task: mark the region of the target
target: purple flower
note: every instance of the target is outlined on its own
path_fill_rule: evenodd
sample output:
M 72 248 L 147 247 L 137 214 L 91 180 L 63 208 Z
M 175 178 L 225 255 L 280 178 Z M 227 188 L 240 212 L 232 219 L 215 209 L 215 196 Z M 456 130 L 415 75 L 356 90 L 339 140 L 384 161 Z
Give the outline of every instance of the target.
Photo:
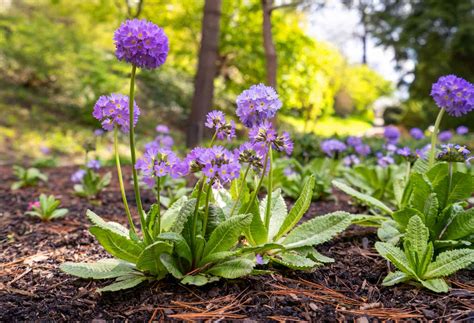
M 282 104 L 275 90 L 271 87 L 266 86 L 262 83 L 257 85 L 252 85 L 249 89 L 244 91 L 238 96 L 236 101 L 237 105 L 236 113 L 240 120 L 246 127 L 251 128 L 262 123 L 264 121 L 273 118 L 278 110 L 281 108 Z
M 379 152 L 377 155 L 378 160 L 377 161 L 378 165 L 384 168 L 388 167 L 389 165 L 394 164 L 394 160 L 392 156 L 386 155 L 384 156 L 383 154 Z
M 328 140 L 324 140 L 321 144 L 321 150 L 328 156 L 334 158 L 332 157 L 337 157 L 337 155 L 346 150 L 347 146 L 342 142 L 338 140 L 334 139 L 330 139 Z
M 347 167 L 351 167 L 360 163 L 360 160 L 356 155 L 352 154 L 348 156 L 346 156 L 343 160 L 343 164 Z
M 92 169 L 99 170 L 101 166 L 101 165 L 100 161 L 96 159 L 91 159 L 93 160 L 89 160 L 86 166 L 87 168 Z
M 420 140 L 424 138 L 424 132 L 419 128 L 413 128 L 410 130 L 410 134 L 412 138 L 416 140 Z
M 100 121 L 104 130 L 111 131 L 115 125 L 121 128 L 126 133 L 129 129 L 130 120 L 129 107 L 129 97 L 121 94 L 112 94 L 109 96 L 101 96 L 96 103 L 94 107 L 93 114 L 94 118 Z M 134 101 L 134 127 L 138 121 L 138 117 L 140 114 L 140 110 Z
M 163 135 L 159 134 L 161 135 L 156 136 L 154 140 L 154 141 L 146 143 L 145 146 L 145 150 L 147 150 L 153 147 L 157 149 L 161 148 L 165 148 L 169 149 L 173 146 L 174 142 L 173 138 L 167 135 Z
M 452 75 L 447 75 L 439 78 L 437 82 L 432 85 L 431 95 L 439 108 L 444 108 L 449 115 L 457 117 L 467 114 L 474 109 L 474 85 L 462 78 Z
M 451 144 L 445 144 L 447 145 L 442 145 L 442 151 L 438 154 L 436 159 L 439 161 L 456 162 L 464 162 L 469 160 L 470 151 L 464 146 Z
M 264 260 L 262 256 L 263 255 L 257 254 L 256 255 L 256 262 L 258 265 L 262 265 L 264 264 Z
M 40 150 L 44 155 L 48 155 L 51 151 L 52 150 L 48 147 L 46 146 L 42 146 L 41 145 Z
M 168 126 L 160 124 L 155 127 L 157 128 L 155 128 L 158 133 L 163 134 L 169 134 L 170 130 L 169 130 Z
M 101 129 L 97 129 L 94 131 L 94 135 L 98 137 L 103 135 L 104 133 L 105 132 Z
M 294 169 L 290 167 L 286 167 L 283 172 L 286 177 L 290 177 L 296 175 L 297 173 L 293 170 Z
M 116 48 L 116 56 L 119 60 L 128 62 L 138 67 L 148 69 L 154 69 L 159 67 L 165 63 L 169 50 L 168 39 L 163 30 L 156 25 L 146 20 L 132 19 L 134 20 L 127 20 L 114 32 L 114 40 Z
M 428 155 L 428 153 L 431 149 L 431 145 L 429 144 L 426 145 L 420 149 L 416 149 L 416 155 L 417 157 L 422 159 L 426 159 Z
M 386 151 L 391 154 L 392 153 L 396 152 L 397 148 L 398 149 L 396 145 L 394 144 L 389 143 L 383 146 L 383 149 L 384 147 Z
M 400 136 L 400 132 L 397 127 L 393 126 L 388 126 L 384 128 L 384 136 L 386 139 L 388 143 L 395 144 L 398 142 Z
M 169 175 L 173 178 L 177 178 L 186 174 L 186 169 L 183 169 L 181 162 L 174 152 L 166 148 L 149 147 L 145 152 L 142 158 L 138 160 L 135 166 L 136 169 L 141 171 L 145 182 L 151 186 L 153 186 L 155 178 L 163 177 Z
M 209 112 L 206 119 L 205 126 L 212 129 L 215 129 L 217 139 L 222 140 L 226 139 L 230 140 L 235 137 L 235 125 L 234 121 L 227 122 L 225 118 L 225 114 L 221 111 L 215 110 L 210 112 Z
M 354 147 L 359 146 L 363 144 L 362 139 L 359 137 L 351 136 L 349 137 L 348 137 L 346 141 L 348 146 Z
M 411 149 L 408 147 L 402 147 L 404 148 L 400 148 L 396 150 L 396 153 L 401 156 L 407 157 L 411 155 Z
M 82 169 L 80 169 L 78 170 L 72 174 L 71 179 L 72 182 L 77 183 L 81 182 L 83 178 L 86 174 L 86 171 Z
M 365 144 L 361 144 L 354 147 L 355 152 L 361 156 L 366 156 L 370 154 L 371 153 L 371 149 L 369 145 Z
M 252 144 L 262 144 L 262 146 L 256 146 L 257 149 L 262 149 L 266 150 L 266 147 L 270 145 L 274 149 L 280 152 L 284 152 L 289 155 L 293 152 L 293 143 L 288 132 L 283 132 L 282 135 L 278 135 L 269 121 L 265 120 L 259 125 L 253 127 L 249 132 L 250 140 Z
M 444 131 L 443 131 L 438 134 L 438 139 L 442 142 L 447 142 L 451 140 L 453 136 L 452 132 L 448 130 Z
M 234 154 L 235 158 L 241 163 L 247 163 L 252 166 L 253 170 L 262 170 L 263 166 L 265 151 L 261 149 L 261 145 L 255 144 L 249 143 L 251 142 L 246 142 L 238 148 L 234 150 Z
M 466 126 L 462 126 L 462 125 L 458 127 L 457 126 L 456 133 L 459 135 L 464 135 L 468 133 L 469 131 L 469 130 Z

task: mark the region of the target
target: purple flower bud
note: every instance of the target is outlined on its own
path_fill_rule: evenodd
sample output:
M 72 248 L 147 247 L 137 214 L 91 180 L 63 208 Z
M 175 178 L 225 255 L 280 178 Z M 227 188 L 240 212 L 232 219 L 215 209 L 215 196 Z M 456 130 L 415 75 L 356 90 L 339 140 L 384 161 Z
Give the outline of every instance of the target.
M 416 140 L 420 140 L 424 138 L 424 132 L 419 128 L 413 128 L 410 130 L 410 134 L 412 138 Z
M 448 130 L 444 131 L 443 131 L 438 134 L 438 139 L 442 142 L 447 142 L 451 140 L 453 136 L 452 132 Z
M 457 127 L 456 132 L 459 135 L 464 135 L 468 133 L 469 131 L 469 130 L 466 126 L 460 125 L 462 126 Z
M 263 265 L 264 263 L 263 257 L 259 254 L 256 254 L 256 263 L 259 265 Z

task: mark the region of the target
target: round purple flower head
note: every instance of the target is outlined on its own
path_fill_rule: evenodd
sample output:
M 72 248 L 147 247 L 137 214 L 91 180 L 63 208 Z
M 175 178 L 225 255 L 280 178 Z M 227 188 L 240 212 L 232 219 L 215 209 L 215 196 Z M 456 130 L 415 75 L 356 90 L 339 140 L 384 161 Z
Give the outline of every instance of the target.
M 438 134 L 438 139 L 442 142 L 447 142 L 451 140 L 453 136 L 452 132 L 448 130 L 444 131 L 443 131 Z
M 397 127 L 393 126 L 388 126 L 384 128 L 384 136 L 388 142 L 388 143 L 395 144 L 398 142 L 400 136 L 400 132 Z
M 365 144 L 361 144 L 354 147 L 355 152 L 361 156 L 366 156 L 370 154 L 371 153 L 371 149 L 369 145 Z
M 385 156 L 380 152 L 376 154 L 376 155 L 378 159 L 377 162 L 379 166 L 385 168 L 392 164 L 394 164 L 394 160 L 392 156 L 386 155 Z
M 420 140 L 424 138 L 424 132 L 419 128 L 413 128 L 410 130 L 410 134 L 412 138 L 416 140 Z
M 331 139 L 327 140 L 324 140 L 321 144 L 321 149 L 327 156 L 331 157 L 335 157 L 340 153 L 346 150 L 347 146 L 342 142 L 336 139 Z
M 96 159 L 93 159 L 88 161 L 86 167 L 90 169 L 92 169 L 99 170 L 101 166 L 101 165 L 100 161 Z
M 283 131 L 282 135 L 278 135 L 269 121 L 266 120 L 261 124 L 253 127 L 249 132 L 250 141 L 254 144 L 261 144 L 264 146 L 260 146 L 264 151 L 269 144 L 272 148 L 280 152 L 284 151 L 286 154 L 290 155 L 293 150 L 293 143 L 288 133 Z
M 233 121 L 227 122 L 225 118 L 225 114 L 221 111 L 215 110 L 208 113 L 206 119 L 205 126 L 212 129 L 215 129 L 216 133 L 216 137 L 220 140 L 224 140 L 225 139 L 230 140 L 235 137 L 235 124 Z
M 431 95 L 439 108 L 444 108 L 449 115 L 457 117 L 467 114 L 474 109 L 474 85 L 462 78 L 452 75 L 448 75 L 439 78 L 437 82 L 432 85 Z
M 129 97 L 121 94 L 112 94 L 109 96 L 101 96 L 96 103 L 92 113 L 95 118 L 100 121 L 104 130 L 111 131 L 115 125 L 121 128 L 126 133 L 129 129 L 130 117 L 128 105 L 129 105 Z M 140 110 L 134 101 L 134 127 L 138 121 L 138 117 L 140 114 Z
M 136 169 L 141 171 L 143 175 L 145 183 L 151 186 L 154 186 L 154 178 L 169 175 L 174 178 L 177 178 L 186 174 L 187 173 L 182 171 L 180 159 L 170 150 L 166 148 L 161 148 L 151 147 L 146 150 L 142 158 L 138 160 L 135 166 Z
M 236 99 L 237 107 L 236 114 L 244 125 L 249 128 L 253 127 L 260 124 L 264 121 L 274 117 L 277 111 L 281 108 L 282 104 L 276 92 L 272 87 L 266 86 L 262 83 L 257 85 L 252 85 L 250 89 L 243 91 Z
M 81 182 L 83 178 L 86 174 L 86 171 L 82 169 L 80 169 L 78 170 L 72 174 L 71 179 L 72 182 L 77 183 Z
M 265 150 L 261 144 L 253 144 L 249 142 L 246 142 L 234 150 L 234 154 L 235 158 L 241 163 L 248 163 L 253 169 L 257 171 L 263 168 Z
M 347 167 L 351 167 L 360 163 L 360 160 L 356 155 L 352 154 L 348 156 L 346 156 L 343 160 L 343 164 Z
M 348 146 L 355 147 L 363 144 L 362 139 L 359 137 L 352 136 L 348 137 L 346 141 Z
M 169 130 L 168 126 L 162 124 L 158 124 L 155 129 L 158 133 L 163 134 L 169 134 L 170 130 Z
M 456 133 L 459 135 L 464 135 L 468 133 L 469 131 L 469 130 L 466 126 L 462 126 L 462 125 L 458 127 L 457 126 Z
M 166 60 L 169 50 L 168 39 L 163 30 L 156 25 L 146 20 L 132 19 L 134 20 L 127 20 L 114 32 L 114 40 L 116 48 L 116 56 L 119 60 L 123 60 L 138 67 L 148 69 L 154 69 L 163 65 Z

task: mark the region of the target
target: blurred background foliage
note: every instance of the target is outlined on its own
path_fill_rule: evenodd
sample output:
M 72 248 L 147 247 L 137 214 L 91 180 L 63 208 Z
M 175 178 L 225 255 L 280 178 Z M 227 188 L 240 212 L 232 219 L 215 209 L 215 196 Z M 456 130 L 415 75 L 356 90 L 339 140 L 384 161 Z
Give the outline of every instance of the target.
M 0 108 L 3 116 L 0 120 L 0 151 L 3 160 L 32 153 L 35 142 L 63 153 L 80 153 L 80 141 L 87 138 L 98 125 L 90 114 L 98 96 L 113 92 L 127 93 L 129 65 L 115 60 L 112 33 L 129 14 L 126 0 L 4 0 L 0 13 L 0 71 L 3 76 L 0 80 Z M 324 136 L 362 133 L 372 126 L 374 118 L 373 105 L 380 97 L 392 95 L 396 86 L 365 64 L 350 64 L 336 47 L 307 34 L 308 12 L 297 7 L 290 10 L 275 10 L 272 15 L 273 35 L 278 57 L 278 90 L 283 102 L 280 121 L 283 126 L 301 132 L 313 132 Z M 427 103 L 429 86 L 438 75 L 454 71 L 468 79 L 472 76 L 473 26 L 466 5 L 469 1 L 453 1 L 465 4 L 452 6 L 442 1 L 420 1 L 416 12 L 399 20 L 402 1 L 376 1 L 387 5 L 371 8 L 370 30 L 383 46 L 395 46 L 400 61 L 416 52 L 419 61 L 415 69 L 415 81 L 409 89 L 410 99 L 398 106 L 393 121 L 401 121 L 409 125 L 427 125 L 426 113 L 431 113 L 432 103 Z M 175 138 L 181 144 L 189 114 L 199 51 L 204 0 L 144 0 L 139 18 L 146 18 L 163 27 L 170 40 L 170 53 L 166 64 L 156 71 L 139 71 L 137 101 L 143 112 L 138 129 L 138 139 L 144 141 L 154 135 L 154 126 L 159 123 L 167 124 L 174 130 Z M 262 16 L 260 0 L 222 0 L 221 26 L 213 108 L 219 108 L 233 115 L 236 95 L 251 85 L 265 81 L 265 60 L 262 42 Z M 452 36 L 452 26 L 460 20 L 463 34 L 450 37 L 448 45 L 439 38 Z M 438 24 L 445 34 L 438 34 L 430 27 L 432 23 Z M 454 67 L 460 59 L 467 69 Z M 436 13 L 442 12 L 442 17 L 433 22 Z M 449 46 L 448 53 L 440 47 Z

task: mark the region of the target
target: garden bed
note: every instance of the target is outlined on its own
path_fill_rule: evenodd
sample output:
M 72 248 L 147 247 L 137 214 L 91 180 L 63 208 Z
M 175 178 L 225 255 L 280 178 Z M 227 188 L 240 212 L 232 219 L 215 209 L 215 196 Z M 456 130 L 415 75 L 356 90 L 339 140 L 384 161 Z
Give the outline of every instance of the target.
M 394 320 L 408 318 L 448 320 L 474 320 L 474 272 L 461 270 L 450 278 L 452 288 L 449 293 L 440 295 L 408 285 L 382 287 L 381 282 L 388 272 L 387 262 L 372 249 L 376 238 L 375 229 L 351 227 L 342 234 L 319 248 L 324 254 L 334 258 L 335 263 L 310 272 L 297 272 L 279 269 L 273 274 L 229 281 L 222 280 L 200 288 L 181 285 L 170 279 L 150 284 L 143 284 L 131 290 L 99 295 L 95 289 L 108 283 L 75 278 L 60 271 L 58 267 L 63 261 L 90 261 L 109 256 L 88 232 L 89 224 L 84 212 L 89 208 L 105 218 L 126 224 L 126 220 L 122 207 L 120 192 L 115 181 L 101 195 L 100 201 L 88 201 L 74 196 L 70 176 L 75 169 L 67 167 L 44 171 L 51 177 L 46 184 L 13 192 L 9 188 L 14 179 L 10 168 L 0 166 L 0 269 L 0 321 L 37 320 L 52 320 L 67 321 L 74 320 L 111 319 L 139 321 L 151 320 L 236 319 L 267 320 L 344 320 L 363 317 Z M 47 223 L 22 215 L 30 202 L 42 192 L 56 195 L 70 211 L 66 218 Z M 361 210 L 351 204 L 348 197 L 339 192 L 335 192 L 336 201 L 314 202 L 304 219 L 338 210 L 356 212 Z M 144 204 L 149 205 L 153 199 L 151 192 L 144 192 Z M 130 169 L 125 169 L 126 184 L 130 183 Z M 129 201 L 133 201 L 132 188 L 128 187 Z

